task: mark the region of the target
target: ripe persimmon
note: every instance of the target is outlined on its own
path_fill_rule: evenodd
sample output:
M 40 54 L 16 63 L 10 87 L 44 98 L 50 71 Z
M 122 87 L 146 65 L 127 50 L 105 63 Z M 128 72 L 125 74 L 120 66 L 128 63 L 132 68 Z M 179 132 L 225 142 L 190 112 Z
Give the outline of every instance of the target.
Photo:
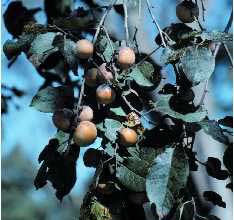
M 82 121 L 91 121 L 93 118 L 93 111 L 91 107 L 87 106 L 82 106 L 82 108 L 79 114 L 79 120 Z
M 88 41 L 90 40 L 83 39 L 78 41 L 77 40 L 75 51 L 76 49 L 76 53 L 78 57 L 82 59 L 86 59 L 90 58 L 93 54 L 94 50 L 94 46 L 93 46 L 92 42 Z
M 73 139 L 75 143 L 76 144 L 82 147 L 82 146 L 86 146 L 92 143 L 93 143 L 97 136 L 97 130 L 95 124 L 89 121 L 83 121 L 81 122 L 80 122 L 75 130 L 74 134 L 73 135 Z
M 137 134 L 133 129 L 128 128 L 124 128 L 120 130 L 120 143 L 124 146 L 130 146 L 136 144 L 137 140 L 138 139 Z
M 113 102 L 116 96 L 116 95 L 115 91 L 108 85 L 106 84 L 102 84 L 97 88 L 96 92 L 96 96 L 98 103 L 103 104 L 109 104 Z
M 119 65 L 122 69 L 127 69 L 127 68 L 135 63 L 135 54 L 133 50 L 134 49 L 132 49 L 128 47 L 124 47 L 120 48 L 118 56 L 117 61 Z
M 52 117 L 52 120 L 55 126 L 59 129 L 65 132 L 69 131 L 69 130 L 71 126 L 73 116 L 73 112 L 69 109 L 64 108 L 64 109 L 59 110 L 55 111 Z

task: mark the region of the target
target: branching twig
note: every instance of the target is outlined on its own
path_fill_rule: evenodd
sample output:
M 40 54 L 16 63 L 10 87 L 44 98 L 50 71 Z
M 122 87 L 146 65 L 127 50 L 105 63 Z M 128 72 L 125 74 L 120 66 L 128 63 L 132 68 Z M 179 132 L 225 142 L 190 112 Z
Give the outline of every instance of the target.
M 225 33 L 229 33 L 228 32 L 232 25 L 233 17 L 233 9 L 232 11 L 227 24 L 224 30 Z M 215 58 L 216 57 L 222 43 L 220 41 L 216 46 L 214 53 Z
M 101 27 L 104 31 L 108 40 L 111 47 L 112 52 L 112 56 L 114 53 L 114 49 L 112 43 L 112 42 L 109 35 L 107 30 L 103 24 Z
M 205 87 L 200 101 L 198 106 L 199 106 L 203 105 L 204 100 L 207 92 L 208 92 L 208 79 L 205 83 Z M 224 30 L 224 32 L 228 32 L 232 24 L 233 16 L 233 9 L 232 11 L 227 24 Z M 220 48 L 220 47 L 222 43 L 219 42 L 216 46 L 215 50 L 213 55 L 215 56 L 213 57 L 216 57 Z M 233 62 L 230 52 L 225 44 L 224 43 L 224 47 L 233 66 Z
M 151 9 L 152 5 L 151 7 L 149 0 L 146 0 L 148 9 L 151 16 L 153 20 L 153 22 L 156 26 L 159 32 L 162 42 L 163 46 L 166 47 L 167 46 L 164 39 L 163 32 L 160 27 Z
M 94 45 L 96 41 L 101 28 L 103 25 L 105 21 L 106 17 L 113 7 L 114 5 L 117 1 L 118 0 L 113 0 L 112 2 L 108 7 L 102 17 L 97 27 L 96 32 L 92 41 L 93 43 Z

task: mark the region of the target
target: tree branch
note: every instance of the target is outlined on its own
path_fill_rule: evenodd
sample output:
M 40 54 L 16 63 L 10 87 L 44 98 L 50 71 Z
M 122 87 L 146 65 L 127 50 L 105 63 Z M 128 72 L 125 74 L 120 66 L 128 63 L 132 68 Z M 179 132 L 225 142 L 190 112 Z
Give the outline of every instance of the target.
M 102 27 L 109 12 L 110 12 L 114 5 L 117 1 L 118 0 L 114 0 L 111 2 L 113 3 L 109 5 L 102 17 L 97 27 L 96 32 L 92 41 L 93 43 L 94 45 L 96 41 L 101 28 Z
M 124 0 L 123 4 L 124 12 L 124 23 L 126 38 L 126 43 L 128 47 L 129 37 L 128 22 L 128 12 L 126 2 L 126 0 Z
M 152 6 L 151 5 L 149 1 L 150 0 L 146 0 L 148 9 L 153 21 L 153 22 L 156 26 L 159 32 L 162 42 L 163 46 L 166 47 L 167 46 L 164 39 L 163 32 L 160 27 L 154 15 L 153 14 L 152 10 L 151 9 Z

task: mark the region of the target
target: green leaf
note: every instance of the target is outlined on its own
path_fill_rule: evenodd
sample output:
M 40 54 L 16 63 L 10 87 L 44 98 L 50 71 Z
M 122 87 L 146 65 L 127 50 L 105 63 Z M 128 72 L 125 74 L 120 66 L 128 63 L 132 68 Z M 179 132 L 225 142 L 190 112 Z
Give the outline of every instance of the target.
M 174 148 L 170 147 L 166 148 L 164 152 L 156 157 L 152 166 L 149 171 L 149 173 L 146 178 L 146 190 L 148 198 L 150 202 L 156 204 L 156 210 L 159 216 L 163 217 L 167 215 L 176 203 L 177 198 L 181 189 L 185 187 L 189 173 L 189 165 L 184 153 L 182 147 L 178 147 Z
M 33 107 L 39 111 L 47 113 L 51 113 L 55 111 L 56 110 L 64 108 L 69 108 L 73 107 L 74 96 L 73 89 L 69 87 L 65 86 L 53 87 L 49 86 L 44 89 L 38 91 L 38 92 L 33 98 L 31 102 L 30 106 Z
M 150 164 L 152 164 L 155 158 L 158 154 L 162 153 L 163 148 L 162 150 L 161 148 L 157 149 L 149 147 L 142 147 L 141 146 L 139 155 L 142 160 L 146 161 Z
M 122 125 L 119 121 L 111 119 L 105 119 L 104 125 L 105 129 L 105 135 L 111 142 L 115 142 L 115 141 L 117 138 L 117 132 L 121 129 Z
M 97 201 L 93 201 L 91 204 L 90 212 L 91 218 L 93 220 L 111 220 L 112 218 L 111 214 L 108 208 L 103 205 L 99 202 Z
M 111 143 L 107 143 L 105 146 L 105 150 L 104 148 L 105 153 L 106 153 L 111 157 L 116 157 L 117 161 L 122 163 L 124 161 L 122 157 L 118 156 L 120 155 L 115 151 L 115 149 Z
M 212 54 L 211 50 L 207 48 L 201 47 L 198 48 L 194 47 L 189 47 L 181 59 L 181 66 L 187 78 L 193 85 L 197 85 L 199 83 L 203 81 L 208 80 L 214 71 L 215 67 L 215 58 Z
M 123 165 L 119 165 L 116 170 L 116 176 L 123 185 L 130 190 L 137 192 L 141 192 L 145 191 L 145 178 L 142 177 L 136 174 L 125 166 Z
M 194 205 L 192 199 L 191 201 L 187 201 L 183 203 L 182 203 L 178 206 L 175 214 L 176 220 L 178 219 L 179 220 L 184 220 L 193 219 L 194 213 Z
M 146 61 L 141 64 L 142 65 L 137 66 L 129 73 L 129 77 L 133 79 L 139 86 L 150 87 L 154 86 L 154 82 L 153 84 L 154 78 L 154 68 L 152 64 Z
M 64 150 L 67 146 L 70 134 L 68 133 L 62 132 L 64 131 L 59 130 L 55 135 L 54 138 L 58 139 L 59 143 L 58 153 L 59 152 L 63 152 Z
M 145 178 L 148 173 L 148 169 L 150 168 L 150 164 L 148 162 L 136 157 L 128 157 L 124 158 L 124 165 L 133 172 L 138 175 Z
M 171 109 L 169 102 L 172 96 L 173 95 L 160 95 L 160 96 L 157 102 L 154 104 L 156 109 L 159 111 L 169 115 L 170 116 L 174 118 L 180 119 L 186 122 L 191 122 L 189 123 L 201 121 L 202 120 L 206 117 L 207 113 L 206 111 L 202 109 L 198 109 L 196 112 L 184 114 L 179 113 Z
M 20 37 L 17 41 L 13 40 L 8 40 L 4 43 L 3 47 L 3 51 L 5 55 L 9 60 L 16 56 L 18 56 L 22 51 L 26 52 L 30 46 L 30 45 L 33 40 L 35 36 L 32 34 L 24 35 L 20 36 Z
M 110 111 L 114 113 L 115 115 L 119 116 L 123 116 L 123 117 L 127 115 L 121 107 L 116 107 L 118 108 L 110 108 Z
M 229 143 L 227 136 L 225 136 L 222 129 L 219 125 L 218 122 L 217 122 L 213 120 L 204 120 L 198 123 L 202 128 L 206 134 L 210 135 L 213 139 L 220 142 L 220 143 L 227 144 Z
M 78 61 L 75 50 L 76 43 L 69 39 L 65 39 L 64 42 L 62 49 L 61 47 L 61 52 L 63 55 L 66 61 L 73 72 L 75 74 L 77 74 L 78 66 Z
M 110 62 L 112 58 L 114 51 L 118 49 L 118 42 L 113 42 L 113 41 L 108 39 L 104 31 L 100 31 L 100 32 L 95 45 L 96 51 L 97 54 L 102 58 L 104 62 Z
M 175 50 L 168 48 L 164 48 L 160 57 L 160 63 L 161 61 L 162 65 L 165 65 L 169 63 L 173 63 L 179 59 L 184 54 L 186 50 L 184 48 Z
M 54 46 L 53 45 L 54 38 L 59 34 L 52 32 L 48 32 L 44 34 L 39 34 L 32 42 L 30 50 L 28 51 L 29 59 L 33 64 L 35 67 L 39 67 L 42 63 L 44 63 L 47 58 L 52 54 L 58 51 L 58 48 Z

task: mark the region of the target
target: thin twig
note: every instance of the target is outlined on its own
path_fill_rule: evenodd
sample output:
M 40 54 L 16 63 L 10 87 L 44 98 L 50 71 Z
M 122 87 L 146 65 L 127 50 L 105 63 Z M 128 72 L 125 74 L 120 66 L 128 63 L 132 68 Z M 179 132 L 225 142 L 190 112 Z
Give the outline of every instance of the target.
M 205 83 L 204 90 L 201 98 L 198 107 L 199 105 L 199 107 L 203 105 L 204 101 L 205 98 L 207 93 L 208 93 L 208 80 L 206 80 Z
M 126 38 L 126 44 L 128 47 L 129 37 L 128 22 L 128 12 L 126 2 L 126 0 L 124 0 L 123 4 L 124 12 L 124 23 Z
M 92 60 L 92 62 L 96 67 L 98 71 L 102 76 L 105 80 L 105 75 L 103 73 L 100 68 L 94 60 Z M 111 83 L 110 80 L 107 80 L 108 83 Z
M 139 115 L 141 115 L 141 112 L 134 108 L 123 94 L 122 96 L 121 96 L 125 103 L 126 103 L 130 110 L 135 112 Z
M 148 9 L 153 21 L 153 22 L 156 26 L 159 32 L 162 42 L 162 43 L 165 48 L 167 46 L 164 39 L 163 32 L 160 27 L 151 9 L 152 6 L 151 5 L 149 1 L 150 0 L 146 0 Z
M 101 26 L 105 33 L 111 47 L 112 52 L 112 56 L 114 53 L 114 49 L 112 43 L 112 42 L 109 35 L 107 30 L 103 24 L 102 26 Z
M 201 0 L 202 10 L 202 18 L 205 23 L 205 13 L 206 9 L 205 9 L 203 0 Z
M 79 110 L 81 105 L 82 100 L 84 93 L 85 79 L 85 77 L 82 82 L 81 88 L 78 101 L 76 108 L 76 109 L 77 114 Z
M 226 43 L 223 43 L 225 49 L 228 56 L 230 62 L 233 67 L 233 59 L 230 51 Z
M 153 55 L 161 46 L 159 46 L 156 48 L 146 56 L 140 61 L 134 66 L 139 66 L 140 65 L 147 59 Z
M 206 80 L 205 85 L 205 87 L 200 101 L 198 106 L 204 105 L 203 104 L 204 100 L 207 92 L 208 92 L 208 80 Z M 232 11 L 227 24 L 224 30 L 225 33 L 227 33 L 231 27 L 233 18 L 233 9 Z M 222 43 L 219 42 L 216 46 L 214 53 L 213 52 L 214 57 L 216 57 L 220 48 L 220 47 Z M 230 53 L 228 49 L 228 48 L 225 47 L 225 43 L 224 46 L 224 47 L 233 66 L 233 61 Z
M 96 32 L 92 41 L 93 43 L 94 45 L 96 41 L 99 34 L 100 30 L 103 25 L 105 21 L 106 17 L 113 7 L 114 5 L 117 1 L 118 0 L 114 0 L 111 2 L 113 3 L 109 5 L 102 17 L 97 27 Z
M 227 24 L 224 30 L 225 33 L 229 33 L 228 32 L 232 25 L 233 17 L 233 9 L 232 11 Z M 222 43 L 220 41 L 216 46 L 214 53 L 215 58 L 216 57 Z

